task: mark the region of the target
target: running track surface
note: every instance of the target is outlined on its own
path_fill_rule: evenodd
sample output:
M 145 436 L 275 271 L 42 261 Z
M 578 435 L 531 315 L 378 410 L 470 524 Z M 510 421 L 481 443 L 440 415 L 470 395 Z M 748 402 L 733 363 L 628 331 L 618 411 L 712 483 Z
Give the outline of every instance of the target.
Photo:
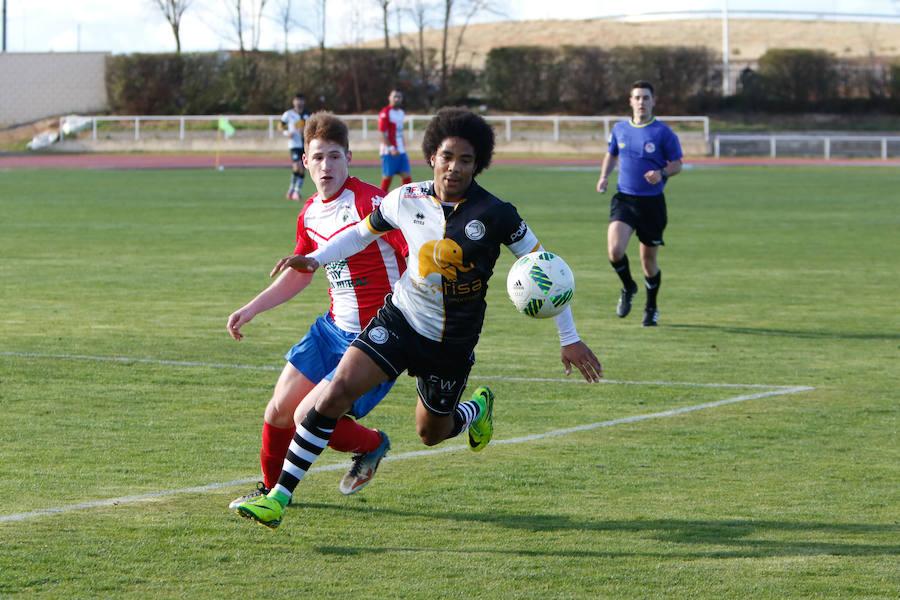
M 176 154 L 137 153 L 123 154 L 90 153 L 86 154 L 53 153 L 0 153 L 0 169 L 35 168 L 149 169 L 197 169 L 214 168 L 216 163 L 215 155 L 202 153 Z M 900 159 L 877 160 L 873 159 L 817 159 L 789 158 L 777 159 L 750 157 L 744 158 L 725 158 L 692 157 L 685 159 L 686 165 L 709 166 L 865 166 L 900 167 Z M 226 168 L 284 168 L 288 161 L 282 157 L 270 154 L 238 154 L 230 153 L 220 155 L 218 163 Z M 587 158 L 568 157 L 544 158 L 505 158 L 501 156 L 494 159 L 491 164 L 588 167 L 595 166 L 599 172 L 602 156 Z M 380 160 L 353 160 L 356 166 L 380 166 Z

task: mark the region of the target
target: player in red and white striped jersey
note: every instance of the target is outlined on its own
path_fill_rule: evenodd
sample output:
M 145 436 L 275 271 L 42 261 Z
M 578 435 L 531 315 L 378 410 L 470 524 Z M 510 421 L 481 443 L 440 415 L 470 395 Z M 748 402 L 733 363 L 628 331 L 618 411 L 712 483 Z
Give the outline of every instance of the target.
M 326 265 L 331 303 L 329 311 L 315 321 L 306 336 L 286 354 L 287 361 L 265 411 L 260 458 L 264 480 L 257 491 L 232 501 L 232 507 L 245 500 L 265 493 L 278 480 L 286 453 L 294 435 L 295 427 L 312 405 L 309 394 L 317 385 L 324 386 L 331 380 L 335 368 L 348 345 L 376 313 L 406 267 L 406 244 L 402 235 L 377 240 L 355 255 Z M 306 150 L 303 160 L 318 191 L 306 202 L 298 218 L 295 253 L 310 253 L 348 227 L 353 227 L 379 205 L 382 199 L 382 190 L 348 175 L 350 156 L 346 124 L 328 113 L 315 113 L 307 122 L 304 133 Z M 337 423 L 330 446 L 340 451 L 357 453 L 353 465 L 341 485 L 342 493 L 353 493 L 367 484 L 390 445 L 384 432 L 364 427 L 351 418 L 343 418 Z M 301 292 L 311 282 L 312 274 L 289 269 L 246 305 L 229 316 L 227 329 L 236 340 L 242 339 L 240 328 L 258 314 L 286 302 Z M 368 413 L 387 393 L 391 386 L 378 385 L 356 403 L 349 414 L 358 419 Z
M 384 193 L 388 192 L 394 175 L 399 174 L 404 185 L 412 182 L 409 161 L 403 136 L 405 113 L 401 107 L 403 99 L 402 91 L 398 89 L 392 89 L 389 95 L 389 104 L 379 112 L 378 129 L 381 133 L 380 155 L 382 162 L 382 177 L 381 188 Z

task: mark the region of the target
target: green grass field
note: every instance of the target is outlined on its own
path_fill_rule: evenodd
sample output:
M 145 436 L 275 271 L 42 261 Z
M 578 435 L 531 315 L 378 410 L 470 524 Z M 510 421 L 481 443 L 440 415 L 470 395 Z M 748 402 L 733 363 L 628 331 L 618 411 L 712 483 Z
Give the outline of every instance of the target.
M 390 432 L 393 448 L 373 483 L 354 497 L 336 490 L 348 457 L 328 450 L 302 483 L 281 527 L 274 532 L 239 518 L 225 507 L 256 479 L 262 413 L 287 349 L 328 306 L 322 278 L 293 302 L 256 317 L 238 344 L 224 331 L 227 316 L 267 285 L 270 266 L 292 250 L 297 205 L 283 200 L 287 170 L 0 171 L 0 290 L 3 342 L 0 351 L 0 598 L 267 598 L 438 599 L 658 598 L 725 599 L 896 598 L 900 589 L 900 452 L 897 428 L 900 344 L 896 258 L 900 255 L 900 176 L 895 168 L 732 168 L 689 169 L 668 185 L 670 222 L 661 259 L 660 328 L 640 328 L 642 292 L 629 319 L 614 316 L 619 285 L 605 257 L 608 197 L 593 192 L 598 170 L 497 166 L 484 173 L 479 182 L 517 206 L 545 245 L 565 257 L 577 275 L 574 311 L 580 334 L 602 360 L 607 381 L 596 386 L 563 377 L 554 325 L 517 315 L 505 297 L 505 274 L 513 255 L 503 252 L 490 293 L 488 315 L 470 384 L 488 383 L 497 393 L 495 443 L 477 455 L 453 441 L 425 450 L 414 433 L 414 383 L 406 376 L 364 422 Z M 376 182 L 376 169 L 356 169 L 355 175 Z M 636 275 L 637 246 L 629 251 Z

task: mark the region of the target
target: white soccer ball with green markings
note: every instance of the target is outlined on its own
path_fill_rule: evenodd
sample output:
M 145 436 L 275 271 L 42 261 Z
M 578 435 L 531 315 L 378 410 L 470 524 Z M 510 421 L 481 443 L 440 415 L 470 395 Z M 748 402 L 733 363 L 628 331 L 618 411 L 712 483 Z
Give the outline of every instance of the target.
M 507 290 L 510 299 L 518 311 L 530 317 L 539 318 L 548 318 L 560 314 L 573 298 L 575 285 L 573 273 L 565 261 L 559 256 L 547 251 L 529 253 L 519 258 L 510 269 L 507 280 Z

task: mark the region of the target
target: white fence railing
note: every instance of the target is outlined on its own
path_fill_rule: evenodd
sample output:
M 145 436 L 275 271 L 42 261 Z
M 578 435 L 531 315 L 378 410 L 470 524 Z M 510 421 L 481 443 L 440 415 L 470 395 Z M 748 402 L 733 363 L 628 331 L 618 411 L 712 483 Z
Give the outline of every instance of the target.
M 606 140 L 613 124 L 629 117 L 619 116 L 484 116 L 488 122 L 499 123 L 502 127 L 502 138 L 509 142 L 516 137 L 538 137 L 556 142 L 587 137 Z M 211 124 L 218 121 L 219 115 L 167 116 L 150 116 L 124 115 L 86 117 L 90 122 L 91 137 L 95 141 L 99 139 L 98 126 L 104 123 L 119 124 L 118 131 L 133 131 L 133 140 L 140 141 L 143 134 L 142 125 L 155 123 L 154 133 L 158 135 L 161 128 L 177 139 L 184 140 L 197 134 L 197 130 L 192 131 L 190 125 L 197 125 L 209 132 Z M 255 123 L 264 125 L 249 128 L 253 135 L 258 135 L 262 131 L 267 139 L 273 139 L 280 116 L 270 115 L 224 115 L 232 124 Z M 358 131 L 362 139 L 377 138 L 377 115 L 360 115 L 337 115 L 351 126 L 351 133 Z M 705 116 L 660 116 L 660 120 L 670 123 L 693 123 L 698 135 L 702 135 L 704 141 L 709 140 L 709 118 Z M 406 115 L 406 127 L 410 139 L 431 120 L 432 115 Z M 602 122 L 603 132 L 600 137 L 598 126 Z M 163 123 L 172 123 L 172 127 L 166 127 Z
M 739 135 L 715 135 L 713 139 L 713 157 L 730 156 L 767 155 L 771 158 L 790 156 L 819 156 L 827 160 L 838 157 L 845 158 L 879 158 L 883 160 L 893 157 L 900 157 L 900 136 L 876 135 L 800 135 L 780 134 L 758 135 Z

